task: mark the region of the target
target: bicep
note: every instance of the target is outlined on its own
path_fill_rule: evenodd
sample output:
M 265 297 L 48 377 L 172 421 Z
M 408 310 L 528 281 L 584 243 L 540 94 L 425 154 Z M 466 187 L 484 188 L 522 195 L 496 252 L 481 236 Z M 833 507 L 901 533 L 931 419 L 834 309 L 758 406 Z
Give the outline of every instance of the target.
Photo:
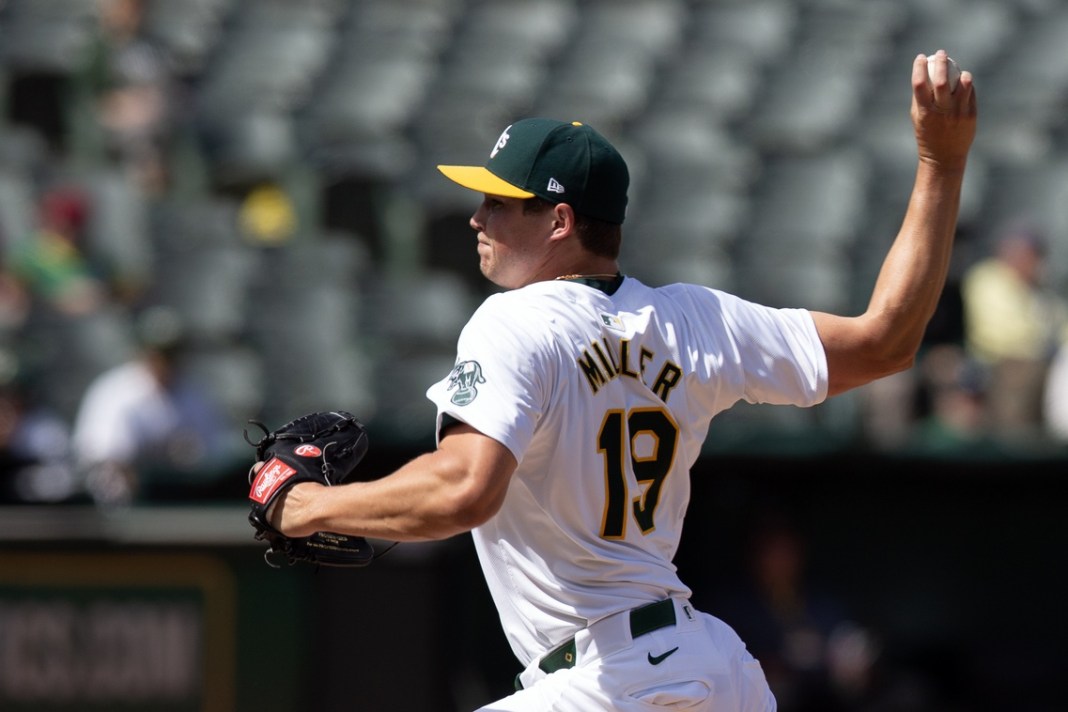
M 503 502 L 512 475 L 518 464 L 512 452 L 500 442 L 461 422 L 455 422 L 443 428 L 438 449 L 435 454 L 458 490 L 455 494 L 460 500 L 459 509 L 466 511 L 479 523 L 496 513 Z

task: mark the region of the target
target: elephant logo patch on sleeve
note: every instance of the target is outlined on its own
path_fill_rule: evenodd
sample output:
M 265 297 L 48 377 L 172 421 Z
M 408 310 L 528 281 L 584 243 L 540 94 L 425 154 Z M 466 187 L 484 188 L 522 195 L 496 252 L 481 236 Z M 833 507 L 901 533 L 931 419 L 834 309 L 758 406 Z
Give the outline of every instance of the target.
M 486 382 L 480 365 L 477 361 L 469 360 L 458 363 L 450 374 L 447 389 L 456 391 L 450 399 L 453 404 L 463 406 L 473 401 L 478 395 L 477 385 Z

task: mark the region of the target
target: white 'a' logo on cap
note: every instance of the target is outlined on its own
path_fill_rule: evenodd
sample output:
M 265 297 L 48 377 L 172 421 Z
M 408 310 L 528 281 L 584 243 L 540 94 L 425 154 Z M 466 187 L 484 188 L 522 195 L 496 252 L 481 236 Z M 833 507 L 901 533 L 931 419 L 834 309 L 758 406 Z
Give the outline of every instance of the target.
M 563 185 L 558 182 L 555 178 L 550 177 L 546 190 L 550 192 L 561 194 L 565 194 L 565 189 Z
M 491 159 L 495 157 L 499 151 L 505 147 L 510 137 L 508 132 L 511 128 L 510 124 L 501 134 L 491 152 L 490 157 Z

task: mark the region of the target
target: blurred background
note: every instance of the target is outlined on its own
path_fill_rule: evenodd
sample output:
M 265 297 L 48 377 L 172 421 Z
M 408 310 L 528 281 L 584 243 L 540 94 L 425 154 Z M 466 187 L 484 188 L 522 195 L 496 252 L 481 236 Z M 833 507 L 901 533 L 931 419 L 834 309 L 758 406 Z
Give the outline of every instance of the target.
M 915 368 L 810 409 L 738 406 L 716 420 L 694 478 L 693 514 L 677 562 L 698 603 L 737 627 L 768 671 L 783 710 L 1057 710 L 1068 658 L 1062 591 L 1068 446 L 1068 4 L 1051 0 L 0 0 L 0 710 L 466 710 L 508 693 L 515 669 L 466 539 L 398 548 L 368 572 L 267 568 L 245 519 L 250 418 L 275 426 L 312 409 L 347 408 L 369 425 L 373 443 L 364 470 L 378 476 L 433 444 L 433 411 L 423 392 L 451 369 L 458 331 L 491 287 L 480 275 L 468 220 L 479 198 L 439 176 L 436 163 L 481 162 L 503 127 L 523 115 L 584 121 L 608 136 L 627 158 L 633 176 L 622 269 L 650 284 L 695 281 L 771 305 L 860 313 L 905 211 L 916 161 L 909 112 L 911 58 L 943 48 L 977 79 L 981 124 L 968 169 L 951 277 Z

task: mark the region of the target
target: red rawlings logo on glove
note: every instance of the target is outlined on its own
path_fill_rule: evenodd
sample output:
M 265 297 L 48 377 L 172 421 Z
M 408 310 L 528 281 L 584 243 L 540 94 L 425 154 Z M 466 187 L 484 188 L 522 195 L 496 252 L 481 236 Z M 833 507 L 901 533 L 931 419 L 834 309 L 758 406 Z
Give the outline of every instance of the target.
M 323 453 L 317 446 L 309 444 L 304 444 L 297 447 L 294 451 L 295 455 L 303 457 L 319 457 Z
M 254 480 L 250 491 L 249 498 L 261 504 L 265 504 L 282 485 L 298 471 L 276 458 L 272 458 L 260 468 Z

